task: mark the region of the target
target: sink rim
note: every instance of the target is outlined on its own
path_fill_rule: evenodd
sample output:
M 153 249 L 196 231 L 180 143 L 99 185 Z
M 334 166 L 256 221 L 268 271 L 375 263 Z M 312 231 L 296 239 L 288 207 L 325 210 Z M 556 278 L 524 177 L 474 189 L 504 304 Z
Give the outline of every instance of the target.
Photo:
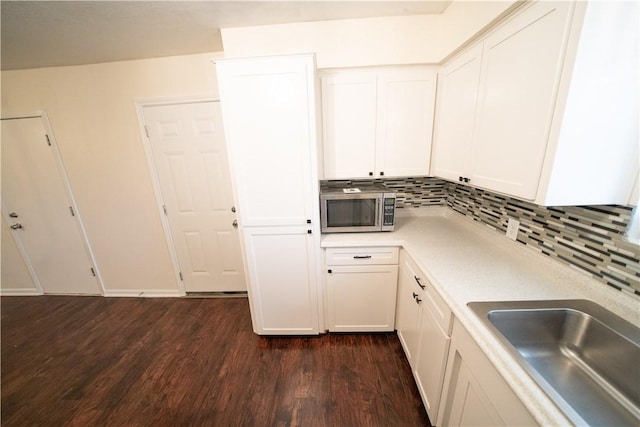
M 638 332 L 639 327 L 592 301 L 584 299 L 568 299 L 564 300 L 532 300 L 510 301 L 476 301 L 468 302 L 467 305 L 485 324 L 489 325 L 499 333 L 502 337 L 502 333 L 490 322 L 488 314 L 495 311 L 522 311 L 555 310 L 567 309 L 582 312 L 591 316 L 610 329 L 629 340 L 636 345 L 640 347 L 640 335 Z
M 592 301 L 584 299 L 558 299 L 554 300 L 530 300 L 508 301 L 473 301 L 466 304 L 515 360 L 518 364 L 535 382 L 556 406 L 564 413 L 571 422 L 577 425 L 587 425 L 588 423 L 548 381 L 519 351 L 489 318 L 489 313 L 503 311 L 510 312 L 523 311 L 571 310 L 581 312 L 591 317 L 609 329 L 628 340 L 635 345 L 640 347 L 640 328 L 630 322 Z

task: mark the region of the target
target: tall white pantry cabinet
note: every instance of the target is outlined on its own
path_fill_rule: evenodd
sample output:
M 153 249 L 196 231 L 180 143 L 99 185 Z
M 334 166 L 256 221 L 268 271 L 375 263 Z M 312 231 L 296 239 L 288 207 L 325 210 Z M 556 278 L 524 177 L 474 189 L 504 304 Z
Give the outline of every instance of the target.
M 311 335 L 319 333 L 320 322 L 318 309 L 320 268 L 319 186 L 317 164 L 316 95 L 315 59 L 313 55 L 292 55 L 239 59 L 224 59 L 216 61 L 223 120 L 228 148 L 246 271 L 248 280 L 248 291 L 254 331 L 260 335 Z

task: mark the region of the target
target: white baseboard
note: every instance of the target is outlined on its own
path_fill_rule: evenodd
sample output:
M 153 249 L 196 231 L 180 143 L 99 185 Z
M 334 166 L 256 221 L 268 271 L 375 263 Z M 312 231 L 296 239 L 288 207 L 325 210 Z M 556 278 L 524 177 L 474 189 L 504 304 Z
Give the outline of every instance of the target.
M 0 289 L 0 296 L 40 296 L 44 293 L 36 289 L 23 289 L 17 288 L 11 289 Z
M 105 289 L 104 297 L 146 297 L 150 298 L 163 297 L 180 297 L 184 296 L 177 290 L 111 290 Z

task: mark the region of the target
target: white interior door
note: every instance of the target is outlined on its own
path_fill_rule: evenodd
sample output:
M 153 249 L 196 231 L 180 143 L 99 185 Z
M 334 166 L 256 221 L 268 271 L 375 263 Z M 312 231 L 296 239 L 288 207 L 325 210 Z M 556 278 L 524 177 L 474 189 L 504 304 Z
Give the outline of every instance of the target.
M 233 204 L 232 189 L 219 102 L 196 102 L 180 104 L 144 106 L 143 113 L 156 170 L 173 242 L 186 292 L 225 292 L 246 290 L 238 230 L 233 226 L 236 216 L 232 210 Z
M 43 117 L 38 117 L 3 119 L 1 123 L 2 149 L 2 193 L 3 211 L 19 246 L 23 248 L 27 257 L 26 261 L 37 285 L 41 287 L 44 293 L 57 294 L 102 294 L 89 253 L 87 242 L 77 218 L 67 182 L 52 135 L 48 135 Z

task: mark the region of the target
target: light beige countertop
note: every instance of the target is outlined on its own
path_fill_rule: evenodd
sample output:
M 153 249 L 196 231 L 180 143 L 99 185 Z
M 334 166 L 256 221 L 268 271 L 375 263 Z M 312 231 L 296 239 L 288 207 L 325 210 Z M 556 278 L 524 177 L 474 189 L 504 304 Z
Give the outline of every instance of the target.
M 346 233 L 326 234 L 322 236 L 321 247 L 386 246 L 401 246 L 408 252 L 449 306 L 456 317 L 475 340 L 537 421 L 542 425 L 571 425 L 569 421 L 533 380 L 467 306 L 467 302 L 480 301 L 545 300 L 554 299 L 589 299 L 636 325 L 640 325 L 640 300 L 609 287 L 574 268 L 566 266 L 487 227 L 449 209 L 437 207 L 408 210 L 398 215 L 395 231 L 375 233 Z

